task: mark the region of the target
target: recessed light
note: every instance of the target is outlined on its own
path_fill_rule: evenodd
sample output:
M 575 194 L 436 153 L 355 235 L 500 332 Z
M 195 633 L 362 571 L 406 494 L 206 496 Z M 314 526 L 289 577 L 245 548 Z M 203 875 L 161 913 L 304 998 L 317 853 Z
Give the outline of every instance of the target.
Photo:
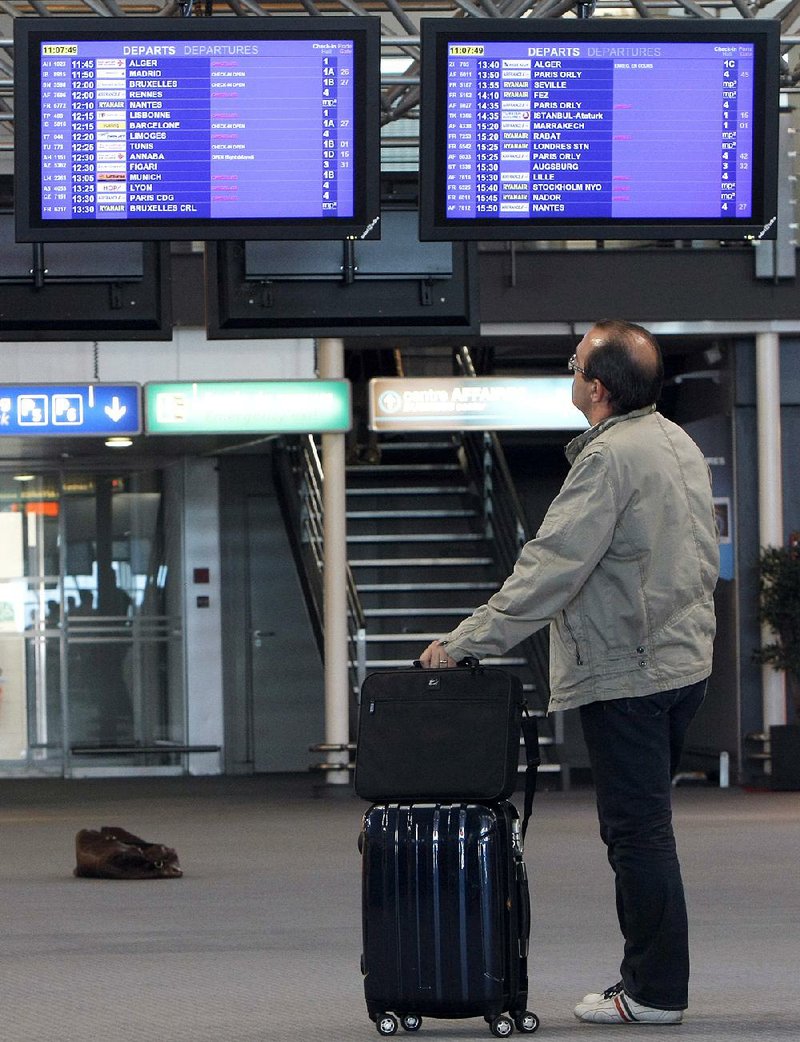
M 35 479 L 35 475 L 31 474 L 19 474 L 13 476 L 13 480 L 20 482 L 27 482 L 31 481 Z
M 110 437 L 105 441 L 105 446 L 111 448 L 124 448 L 131 447 L 133 443 L 131 438 L 123 436 L 116 436 Z

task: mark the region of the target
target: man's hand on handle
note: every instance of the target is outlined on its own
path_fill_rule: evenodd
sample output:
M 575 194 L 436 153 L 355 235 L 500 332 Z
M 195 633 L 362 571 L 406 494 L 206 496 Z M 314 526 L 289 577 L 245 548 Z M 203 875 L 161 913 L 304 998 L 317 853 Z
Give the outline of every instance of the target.
M 430 669 L 443 668 L 451 668 L 457 665 L 456 661 L 449 656 L 444 645 L 439 640 L 434 640 L 422 653 L 419 657 L 419 661 L 422 667 Z

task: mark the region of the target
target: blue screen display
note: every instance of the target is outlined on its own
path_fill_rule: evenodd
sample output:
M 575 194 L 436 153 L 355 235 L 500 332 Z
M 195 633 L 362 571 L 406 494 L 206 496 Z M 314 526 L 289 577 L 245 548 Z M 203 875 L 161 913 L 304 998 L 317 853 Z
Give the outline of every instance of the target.
M 41 217 L 45 221 L 166 221 L 352 218 L 354 214 L 355 158 L 355 45 L 353 39 L 217 39 L 209 38 L 89 39 L 48 38 L 39 44 Z
M 755 45 L 750 41 L 685 43 L 576 39 L 559 41 L 491 40 L 450 42 L 447 55 L 446 219 L 594 218 L 627 219 L 749 219 L 753 211 L 753 127 Z

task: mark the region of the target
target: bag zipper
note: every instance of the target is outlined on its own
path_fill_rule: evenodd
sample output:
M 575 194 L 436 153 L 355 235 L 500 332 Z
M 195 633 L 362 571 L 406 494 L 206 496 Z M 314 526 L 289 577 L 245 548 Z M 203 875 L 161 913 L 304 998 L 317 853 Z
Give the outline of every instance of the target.
M 378 704 L 385 706 L 407 706 L 417 704 L 424 704 L 441 703 L 450 704 L 460 702 L 465 705 L 485 705 L 502 706 L 501 699 L 483 695 L 479 697 L 460 700 L 457 696 L 449 697 L 444 697 L 438 692 L 430 695 L 426 694 L 417 696 L 373 698 L 369 700 L 368 709 L 368 714 L 374 714 Z M 518 704 L 522 708 L 526 708 L 526 703 L 508 703 L 509 707 Z

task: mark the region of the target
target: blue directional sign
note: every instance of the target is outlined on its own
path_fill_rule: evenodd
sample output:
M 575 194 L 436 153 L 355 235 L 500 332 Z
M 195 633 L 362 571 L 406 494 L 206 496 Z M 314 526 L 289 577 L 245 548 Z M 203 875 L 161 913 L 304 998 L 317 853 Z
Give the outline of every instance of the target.
M 111 385 L 98 383 L 71 385 L 16 385 L 0 384 L 0 436 L 99 436 L 140 434 L 142 428 L 141 389 L 138 384 Z

